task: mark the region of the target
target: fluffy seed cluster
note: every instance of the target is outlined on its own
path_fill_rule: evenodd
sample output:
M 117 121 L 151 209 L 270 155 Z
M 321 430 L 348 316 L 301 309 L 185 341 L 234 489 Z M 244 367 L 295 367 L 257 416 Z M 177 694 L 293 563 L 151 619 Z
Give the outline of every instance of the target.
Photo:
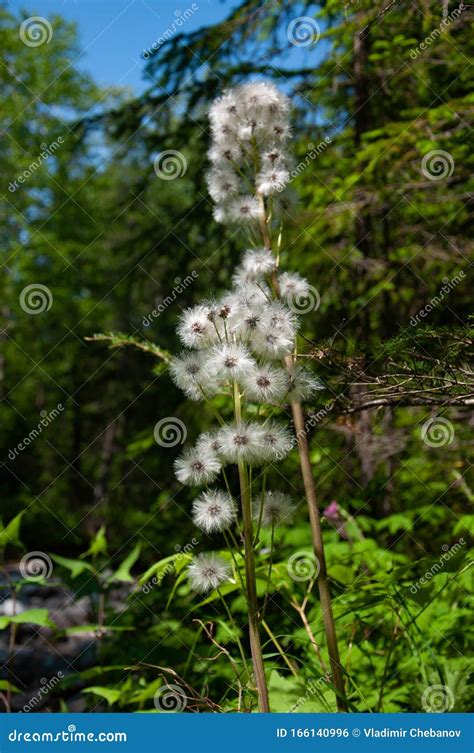
M 257 405 L 259 418 L 247 418 L 255 415 L 255 409 L 247 410 L 243 421 L 236 410 L 236 422 L 223 424 L 199 436 L 194 447 L 188 448 L 175 462 L 175 473 L 180 483 L 204 488 L 192 503 L 193 522 L 207 535 L 224 533 L 238 523 L 237 505 L 230 492 L 224 469 L 229 464 L 245 464 L 253 468 L 280 462 L 295 445 L 295 438 L 285 424 L 271 417 L 275 409 L 295 400 L 306 400 L 323 385 L 312 373 L 297 364 L 290 370 L 282 367 L 282 359 L 294 352 L 299 323 L 293 305 L 311 292 L 308 282 L 296 273 L 278 273 L 276 259 L 269 248 L 247 248 L 232 276 L 232 287 L 218 299 L 212 298 L 184 311 L 179 321 L 178 334 L 185 350 L 171 360 L 170 371 L 173 381 L 192 401 L 208 400 L 218 395 L 240 394 L 243 406 Z M 213 105 L 210 112 L 213 143 L 209 155 L 212 165 L 207 177 L 210 193 L 215 202 L 215 219 L 220 222 L 247 223 L 262 219 L 268 196 L 272 197 L 272 212 L 287 200 L 277 196 L 290 180 L 291 159 L 285 146 L 290 136 L 288 99 L 273 84 L 254 82 L 226 92 Z M 202 594 L 215 589 L 232 577 L 228 563 L 213 551 L 195 556 L 188 572 L 191 587 Z M 294 508 L 291 498 L 279 491 L 268 491 L 253 501 L 253 514 L 259 525 L 271 527 L 291 520 Z M 210 487 L 223 471 L 227 492 Z M 274 290 L 280 290 L 281 301 L 275 299 Z M 248 185 L 255 187 L 250 194 Z
M 291 134 L 289 119 L 290 104 L 288 98 L 273 85 L 266 82 L 252 82 L 226 92 L 213 103 L 209 114 L 213 141 L 209 154 L 212 166 L 207 176 L 209 192 L 216 204 L 214 216 L 218 222 L 248 223 L 260 219 L 262 211 L 261 201 L 255 196 L 248 193 L 248 179 L 255 183 L 258 194 L 263 197 L 281 192 L 289 182 L 292 160 L 286 146 Z
M 205 593 L 217 588 L 229 579 L 230 575 L 230 568 L 224 559 L 215 553 L 211 552 L 197 555 L 188 569 L 188 575 L 191 587 L 196 591 L 200 593 Z

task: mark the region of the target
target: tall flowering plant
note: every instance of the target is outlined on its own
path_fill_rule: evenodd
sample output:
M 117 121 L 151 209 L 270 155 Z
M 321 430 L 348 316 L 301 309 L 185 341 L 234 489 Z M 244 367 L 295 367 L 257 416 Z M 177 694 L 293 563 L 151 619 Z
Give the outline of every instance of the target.
M 344 690 L 327 578 L 318 510 L 301 404 L 323 386 L 317 378 L 297 362 L 298 304 L 311 293 L 309 283 L 298 274 L 280 270 L 281 212 L 286 200 L 282 192 L 289 181 L 292 161 L 287 146 L 290 138 L 289 101 L 274 85 L 259 82 L 247 84 L 228 91 L 211 106 L 212 145 L 209 154 L 211 165 L 207 178 L 210 194 L 215 203 L 214 219 L 224 224 L 239 223 L 250 243 L 232 277 L 233 287 L 218 299 L 209 299 L 183 313 L 177 330 L 185 349 L 171 361 L 171 376 L 190 400 L 208 402 L 216 418 L 216 428 L 203 434 L 175 461 L 175 474 L 181 483 L 202 489 L 193 502 L 193 522 L 207 534 L 222 533 L 230 551 L 232 564 L 214 552 L 195 556 L 188 573 L 192 588 L 201 593 L 217 590 L 230 619 L 231 614 L 219 588 L 232 577 L 240 583 L 246 598 L 252 664 L 260 711 L 269 711 L 268 692 L 260 636 L 264 607 L 257 598 L 256 559 L 261 528 L 270 528 L 273 550 L 275 525 L 291 521 L 294 504 L 284 490 L 268 488 L 268 471 L 297 445 L 309 511 L 313 544 L 319 567 L 318 584 L 334 686 L 339 709 L 345 711 Z M 233 413 L 232 421 L 225 420 L 212 401 L 218 395 L 227 397 Z M 281 418 L 287 406 L 292 406 L 293 432 Z M 273 552 L 270 553 L 268 581 L 271 577 Z M 238 494 L 232 486 L 233 477 L 238 478 Z M 246 660 L 243 645 L 239 643 L 244 667 Z M 279 237 L 274 244 L 275 227 Z

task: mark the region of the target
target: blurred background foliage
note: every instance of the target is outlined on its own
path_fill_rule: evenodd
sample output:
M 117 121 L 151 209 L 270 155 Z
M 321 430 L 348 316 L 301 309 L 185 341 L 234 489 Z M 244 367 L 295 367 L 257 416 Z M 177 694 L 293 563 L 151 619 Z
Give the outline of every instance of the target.
M 236 709 L 232 667 L 206 633 L 233 652 L 235 637 L 214 603 L 195 611 L 197 601 L 180 580 L 187 554 L 145 594 L 131 579 L 187 545 L 197 535 L 189 517 L 191 495 L 176 484 L 171 465 L 180 448 L 162 449 L 154 441 L 153 426 L 164 415 L 184 420 L 191 440 L 213 417 L 184 401 L 152 352 L 85 341 L 95 333 L 115 331 L 177 351 L 175 329 L 178 312 L 210 292 L 223 290 L 244 247 L 241 235 L 215 224 L 204 178 L 209 140 L 206 108 L 224 88 L 260 76 L 280 84 L 294 102 L 294 147 L 299 168 L 285 218 L 283 265 L 306 275 L 321 295 L 321 306 L 303 317 L 302 328 L 308 361 L 327 386 L 310 410 L 323 412 L 309 438 L 322 508 L 335 501 L 350 533 L 325 522 L 328 564 L 349 694 L 357 710 L 419 711 L 424 687 L 441 682 L 453 691 L 456 711 L 469 708 L 468 639 L 468 545 L 472 496 L 469 477 L 472 378 L 469 366 L 469 284 L 472 170 L 472 36 L 468 9 L 449 20 L 458 3 L 446 2 L 260 2 L 244 0 L 221 23 L 174 36 L 147 61 L 148 88 L 137 98 L 119 89 L 105 92 L 70 63 L 78 53 L 75 26 L 53 16 L 54 43 L 31 49 L 20 42 L 17 27 L 26 16 L 0 5 L 3 195 L 0 359 L 2 516 L 5 523 L 23 510 L 20 537 L 5 537 L 4 560 L 7 572 L 26 551 L 42 550 L 56 556 L 54 572 L 78 599 L 90 598 L 92 627 L 84 664 L 70 659 L 66 678 L 48 697 L 49 708 L 152 709 L 155 690 L 175 672 L 188 689 L 189 709 Z M 292 551 L 311 545 L 304 510 L 291 527 L 278 532 L 279 553 L 266 623 L 282 648 L 266 643 L 273 711 L 333 709 L 330 690 L 321 678 L 327 665 L 317 598 L 311 595 L 302 613 L 306 587 L 288 579 L 285 562 Z M 322 32 L 318 43 L 296 52 L 287 35 L 288 23 L 299 15 L 316 19 Z M 28 315 L 19 304 L 21 291 L 32 282 L 48 286 L 54 305 L 40 316 Z M 169 148 L 182 152 L 188 171 L 177 180 L 159 180 L 152 167 L 155 156 Z M 422 441 L 421 426 L 438 415 L 453 426 L 451 441 L 435 448 Z M 446 177 L 434 180 L 421 169 L 424 156 L 441 148 L 455 165 Z M 409 587 L 461 538 L 467 544 L 415 595 Z M 45 147 L 61 137 L 61 147 L 15 191 L 8 187 Z M 58 403 L 65 409 L 18 457 L 8 455 Z M 463 280 L 415 327 L 409 321 L 460 272 Z M 163 303 L 184 278 L 196 272 L 196 279 L 169 305 Z M 297 458 L 288 459 L 282 471 L 300 489 Z M 18 671 L 23 697 L 35 679 Z M 449 21 L 422 51 L 419 47 L 444 20 Z M 228 595 L 234 612 L 245 609 L 239 596 Z M 145 327 L 144 319 L 162 303 L 163 312 Z M 64 639 L 45 623 L 49 641 Z M 199 533 L 201 550 L 214 546 Z

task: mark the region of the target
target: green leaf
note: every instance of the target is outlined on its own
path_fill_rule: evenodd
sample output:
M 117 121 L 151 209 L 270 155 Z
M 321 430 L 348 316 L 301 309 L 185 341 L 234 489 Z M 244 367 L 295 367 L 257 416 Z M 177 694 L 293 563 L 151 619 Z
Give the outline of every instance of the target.
M 15 544 L 21 546 L 20 537 L 19 539 L 21 519 L 25 512 L 24 510 L 17 515 L 4 527 L 0 521 L 0 550 L 5 548 L 9 544 Z
M 90 555 L 93 559 L 101 554 L 106 554 L 108 546 L 106 536 L 106 530 L 105 526 L 101 526 L 94 537 L 88 550 L 81 555 L 81 559 L 85 558 Z
M 33 624 L 45 627 L 55 627 L 55 625 L 49 618 L 49 613 L 47 609 L 37 608 L 39 609 L 34 609 L 26 610 L 22 613 L 10 616 L 0 616 L 0 630 L 4 629 L 10 624 Z
M 141 548 L 141 543 L 138 542 L 128 556 L 123 561 L 115 572 L 110 576 L 109 581 L 133 582 L 134 579 L 130 573 L 130 570 L 137 560 L 140 554 Z
M 67 558 L 57 555 L 52 555 L 52 559 L 56 562 L 61 566 L 70 571 L 73 579 L 77 577 L 85 571 L 94 572 L 94 569 L 90 563 L 82 561 L 82 560 Z
M 21 693 L 21 690 L 17 688 L 17 687 L 13 685 L 7 680 L 0 680 L 0 691 L 9 691 L 13 693 Z
M 103 698 L 106 700 L 109 706 L 117 703 L 120 699 L 121 695 L 121 691 L 118 689 L 114 689 L 101 686 L 91 686 L 83 690 L 84 693 L 91 693 Z

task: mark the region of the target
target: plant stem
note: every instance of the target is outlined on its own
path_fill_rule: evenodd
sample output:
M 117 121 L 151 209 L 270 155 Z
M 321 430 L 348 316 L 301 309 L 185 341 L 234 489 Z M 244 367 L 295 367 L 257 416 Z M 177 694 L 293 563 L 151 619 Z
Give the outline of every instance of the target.
M 318 587 L 333 681 L 334 686 L 338 692 L 336 696 L 338 711 L 343 712 L 348 710 L 345 700 L 345 693 L 343 675 L 339 655 L 338 645 L 327 574 L 323 539 L 320 522 L 320 514 L 317 501 L 311 466 L 307 436 L 304 424 L 304 418 L 301 403 L 294 401 L 291 405 L 294 426 L 297 439 L 301 470 L 308 507 L 313 546 L 319 565 Z M 292 365 L 292 359 L 289 355 L 285 360 L 285 366 Z
M 259 618 L 253 542 L 253 527 L 251 503 L 251 489 L 248 483 L 248 476 L 245 462 L 239 461 L 238 466 L 242 510 L 245 564 L 246 595 L 249 621 L 249 638 L 254 672 L 258 696 L 259 712 L 269 712 L 269 706 L 268 693 L 259 630 Z M 240 393 L 238 384 L 234 382 L 234 411 L 237 424 L 241 423 L 241 410 Z
M 348 710 L 345 700 L 345 693 L 343 676 L 339 653 L 327 573 L 323 540 L 320 522 L 320 513 L 316 496 L 302 406 L 299 401 L 291 401 L 291 407 L 294 427 L 297 439 L 300 464 L 308 507 L 312 539 L 312 545 L 320 567 L 318 582 L 319 593 L 332 676 L 333 684 L 337 691 L 336 698 L 338 711 L 344 712 Z M 263 197 L 257 194 L 263 214 L 260 224 L 260 230 L 264 246 L 271 249 L 271 244 L 265 211 L 265 203 Z M 273 273 L 271 283 L 276 297 L 281 298 L 277 275 Z M 293 368 L 293 357 L 289 355 L 283 358 L 285 368 L 289 371 Z

